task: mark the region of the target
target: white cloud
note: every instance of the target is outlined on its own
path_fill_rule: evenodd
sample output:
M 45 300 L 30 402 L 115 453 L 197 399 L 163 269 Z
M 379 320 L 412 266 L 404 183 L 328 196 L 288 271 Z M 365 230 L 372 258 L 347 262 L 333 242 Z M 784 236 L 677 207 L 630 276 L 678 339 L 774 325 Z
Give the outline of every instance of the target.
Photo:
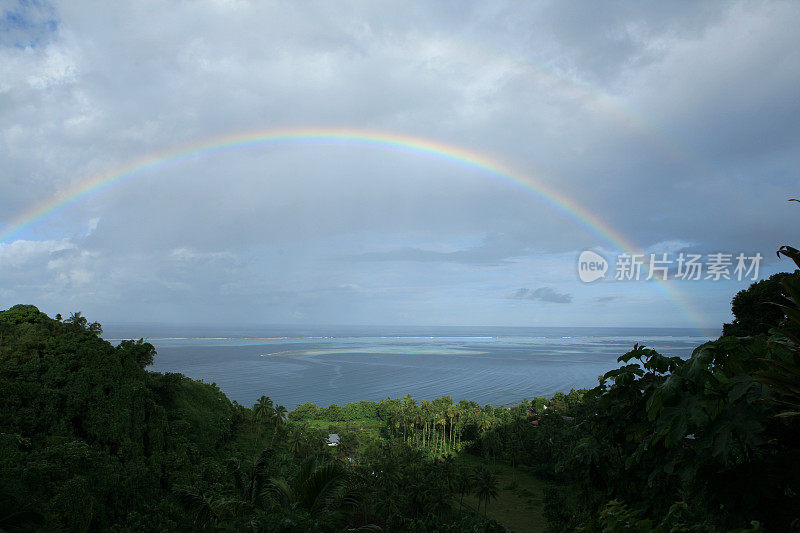
M 165 281 L 164 284 L 169 290 L 176 291 L 188 291 L 192 289 L 191 285 L 187 283 L 178 281 Z
M 70 50 L 56 45 L 51 45 L 46 48 L 33 69 L 29 71 L 25 81 L 35 90 L 44 90 L 51 89 L 56 86 L 71 83 L 76 81 L 78 73 L 76 62 Z
M 650 246 L 645 250 L 645 254 L 673 254 L 697 245 L 698 244 L 689 241 L 677 240 L 670 240 L 666 241 L 661 241 Z
M 93 274 L 87 270 L 82 268 L 74 268 L 59 273 L 56 278 L 61 285 L 64 286 L 80 287 L 89 284 L 93 279 Z
M 101 252 L 81 250 L 79 252 L 57 256 L 47 262 L 47 269 L 50 270 L 62 271 L 74 269 L 78 265 L 83 266 L 88 265 L 95 261 L 101 256 Z M 81 278 L 86 276 L 80 275 Z
M 237 261 L 237 256 L 229 251 L 215 252 L 197 252 L 189 248 L 182 247 L 174 249 L 169 253 L 169 257 L 174 260 L 181 261 Z
M 96 230 L 98 225 L 100 221 L 100 217 L 95 217 L 90 219 L 87 223 L 85 233 L 84 231 L 83 237 L 87 237 L 91 235 Z
M 73 250 L 77 247 L 72 243 L 66 240 L 50 240 L 42 241 L 16 240 L 8 244 L 0 243 L 0 269 L 9 268 L 19 268 L 25 266 L 29 266 L 33 263 L 46 264 L 50 261 L 52 256 L 58 252 L 69 250 Z

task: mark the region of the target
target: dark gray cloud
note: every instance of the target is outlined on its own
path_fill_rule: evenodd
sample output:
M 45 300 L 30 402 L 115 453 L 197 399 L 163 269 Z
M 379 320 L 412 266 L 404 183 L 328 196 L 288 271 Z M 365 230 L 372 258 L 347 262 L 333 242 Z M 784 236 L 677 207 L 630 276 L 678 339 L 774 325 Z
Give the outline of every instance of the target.
M 350 256 L 351 259 L 365 261 L 400 261 L 437 262 L 441 261 L 471 264 L 481 264 L 496 265 L 506 261 L 508 257 L 496 257 L 486 253 L 485 247 L 474 247 L 469 249 L 450 252 L 442 252 L 409 247 L 385 252 L 371 252 Z
M 608 295 L 606 296 L 602 296 L 594 298 L 596 302 L 601 303 L 606 303 L 617 300 L 621 297 L 614 295 Z
M 405 247 L 384 251 L 368 252 L 346 256 L 345 259 L 360 261 L 425 262 L 449 262 L 473 265 L 499 266 L 515 258 L 531 254 L 532 250 L 524 242 L 509 235 L 499 235 L 493 234 L 483 238 L 480 245 L 449 251 L 428 250 L 412 247 Z
M 515 291 L 510 297 L 516 299 L 536 300 L 545 302 L 556 303 L 571 303 L 573 298 L 571 294 L 557 292 L 557 291 L 550 287 L 541 287 L 536 289 L 522 288 Z

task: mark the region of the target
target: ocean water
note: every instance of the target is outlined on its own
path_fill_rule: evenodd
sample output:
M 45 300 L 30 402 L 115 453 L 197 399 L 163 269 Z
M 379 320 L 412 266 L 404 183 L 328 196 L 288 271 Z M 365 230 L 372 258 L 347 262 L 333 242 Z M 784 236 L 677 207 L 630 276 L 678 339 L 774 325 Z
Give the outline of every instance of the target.
M 305 401 L 325 405 L 412 395 L 418 399 L 431 399 L 449 394 L 454 400 L 468 399 L 483 404 L 503 405 L 538 396 L 550 396 L 556 392 L 596 385 L 598 376 L 618 366 L 617 358 L 639 343 L 670 356 L 689 357 L 693 349 L 712 338 L 705 332 L 677 329 L 594 328 L 352 327 L 253 327 L 243 328 L 142 325 L 106 326 L 104 337 L 113 343 L 125 338 L 146 338 L 159 352 L 150 370 L 161 372 L 179 372 L 195 379 L 217 384 L 231 399 L 249 407 L 263 394 L 290 409 Z

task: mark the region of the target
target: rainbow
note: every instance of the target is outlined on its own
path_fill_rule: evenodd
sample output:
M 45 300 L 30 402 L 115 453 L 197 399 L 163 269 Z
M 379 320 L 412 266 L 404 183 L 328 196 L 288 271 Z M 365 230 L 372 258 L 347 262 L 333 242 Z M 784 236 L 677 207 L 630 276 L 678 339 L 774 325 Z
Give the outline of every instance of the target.
M 400 151 L 445 161 L 476 171 L 520 189 L 549 205 L 619 251 L 633 254 L 638 249 L 623 236 L 586 208 L 543 182 L 521 173 L 486 155 L 454 145 L 429 139 L 376 130 L 314 127 L 260 130 L 207 139 L 147 155 L 116 169 L 83 180 L 55 197 L 34 206 L 16 217 L 0 234 L 0 244 L 18 237 L 27 229 L 41 223 L 69 206 L 144 174 L 202 156 L 206 157 L 225 152 L 283 145 L 306 144 L 342 144 Z M 677 304 L 699 328 L 704 322 L 679 293 L 664 281 L 656 280 L 663 293 Z
M 452 56 L 468 61 L 474 65 L 488 65 L 499 62 L 507 65 L 514 71 L 523 73 L 535 82 L 554 88 L 559 94 L 576 99 L 591 109 L 598 110 L 625 130 L 629 130 L 644 138 L 677 161 L 682 162 L 696 169 L 702 169 L 701 160 L 675 138 L 667 136 L 663 131 L 640 114 L 635 112 L 609 93 L 585 81 L 533 63 L 519 59 L 489 43 L 481 43 L 480 47 L 464 42 L 447 39 L 436 40 L 436 45 L 449 49 Z

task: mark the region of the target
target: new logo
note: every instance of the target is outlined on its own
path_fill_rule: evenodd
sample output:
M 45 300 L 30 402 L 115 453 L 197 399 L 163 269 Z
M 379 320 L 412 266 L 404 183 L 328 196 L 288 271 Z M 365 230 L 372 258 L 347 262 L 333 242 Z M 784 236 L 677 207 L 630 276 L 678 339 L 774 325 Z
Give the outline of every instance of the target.
M 608 263 L 601 255 L 589 250 L 585 250 L 580 254 L 578 262 L 578 273 L 581 280 L 586 283 L 592 282 L 604 277 L 608 269 Z

